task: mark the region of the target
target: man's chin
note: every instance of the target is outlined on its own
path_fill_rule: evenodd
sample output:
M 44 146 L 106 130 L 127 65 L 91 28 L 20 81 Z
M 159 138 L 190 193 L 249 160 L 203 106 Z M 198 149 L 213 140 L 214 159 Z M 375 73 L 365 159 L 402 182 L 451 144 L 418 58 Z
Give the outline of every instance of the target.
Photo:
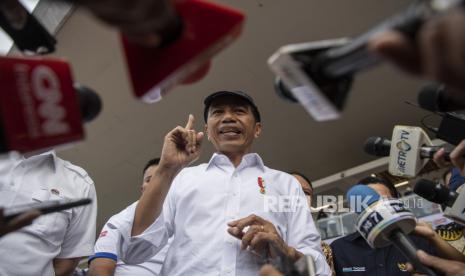
M 244 144 L 240 142 L 235 141 L 231 141 L 227 143 L 223 143 L 218 147 L 218 151 L 224 153 L 230 153 L 241 152 L 244 146 Z

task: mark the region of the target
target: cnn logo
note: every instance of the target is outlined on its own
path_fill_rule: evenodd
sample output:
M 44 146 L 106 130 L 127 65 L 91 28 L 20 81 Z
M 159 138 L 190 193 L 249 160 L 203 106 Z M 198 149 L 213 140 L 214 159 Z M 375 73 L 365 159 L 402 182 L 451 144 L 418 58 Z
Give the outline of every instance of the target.
M 62 94 L 60 82 L 55 72 L 48 67 L 43 65 L 41 65 L 34 68 L 31 74 L 31 84 L 34 95 L 39 102 L 37 111 L 39 116 L 45 120 L 41 125 L 41 128 L 45 136 L 61 135 L 70 131 L 70 125 L 64 120 L 67 114 L 65 108 L 60 105 L 62 98 Z

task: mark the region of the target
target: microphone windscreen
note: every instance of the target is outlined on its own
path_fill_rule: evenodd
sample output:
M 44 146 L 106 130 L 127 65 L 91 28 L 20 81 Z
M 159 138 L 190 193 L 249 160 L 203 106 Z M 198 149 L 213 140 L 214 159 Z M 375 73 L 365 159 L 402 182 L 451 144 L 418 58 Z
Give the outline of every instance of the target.
M 380 195 L 373 189 L 366 185 L 361 184 L 357 184 L 350 188 L 346 194 L 346 198 L 349 203 L 352 210 L 357 213 L 361 213 L 369 206 L 380 199 Z
M 85 122 L 89 122 L 96 118 L 100 112 L 102 108 L 102 103 L 101 99 L 97 93 L 91 89 L 76 83 L 75 82 L 74 87 L 78 97 L 82 120 Z
M 414 188 L 414 192 L 418 195 L 430 201 L 435 203 L 442 204 L 446 202 L 448 200 L 449 192 L 447 188 L 439 184 L 439 185 L 435 182 L 428 180 L 424 179 L 420 179 L 415 185 Z
M 438 111 L 439 109 L 438 102 L 439 104 L 440 98 L 440 91 L 444 89 L 444 85 L 436 84 L 437 83 L 434 83 L 423 86 L 418 94 L 417 99 L 418 103 L 420 107 L 430 111 Z
M 390 154 L 390 149 L 391 143 L 388 139 L 380 137 L 370 137 L 365 141 L 364 146 L 364 151 L 368 154 L 381 157 L 389 156 Z

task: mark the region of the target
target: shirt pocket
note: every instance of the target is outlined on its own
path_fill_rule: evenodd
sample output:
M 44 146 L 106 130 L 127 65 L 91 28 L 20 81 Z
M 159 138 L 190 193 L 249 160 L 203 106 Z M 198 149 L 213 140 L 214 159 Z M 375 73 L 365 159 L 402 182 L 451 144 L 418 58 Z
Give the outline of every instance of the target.
M 71 209 L 69 209 L 55 212 L 40 216 L 39 218 L 35 220 L 30 229 L 35 232 L 44 240 L 56 246 L 60 246 L 64 238 L 72 217 L 72 213 Z M 47 189 L 43 188 L 34 192 L 33 192 L 31 197 L 33 202 L 36 203 L 44 202 L 54 200 L 63 200 L 67 198 L 55 194 Z

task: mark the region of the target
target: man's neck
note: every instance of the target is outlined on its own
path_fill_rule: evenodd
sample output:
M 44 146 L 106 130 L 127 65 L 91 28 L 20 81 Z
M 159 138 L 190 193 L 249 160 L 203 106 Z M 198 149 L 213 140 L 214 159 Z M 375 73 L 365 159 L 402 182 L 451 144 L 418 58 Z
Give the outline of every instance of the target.
M 249 152 L 239 152 L 241 153 L 235 152 L 219 152 L 222 154 L 226 155 L 234 166 L 236 168 L 239 166 L 242 160 L 243 156 L 247 154 Z

